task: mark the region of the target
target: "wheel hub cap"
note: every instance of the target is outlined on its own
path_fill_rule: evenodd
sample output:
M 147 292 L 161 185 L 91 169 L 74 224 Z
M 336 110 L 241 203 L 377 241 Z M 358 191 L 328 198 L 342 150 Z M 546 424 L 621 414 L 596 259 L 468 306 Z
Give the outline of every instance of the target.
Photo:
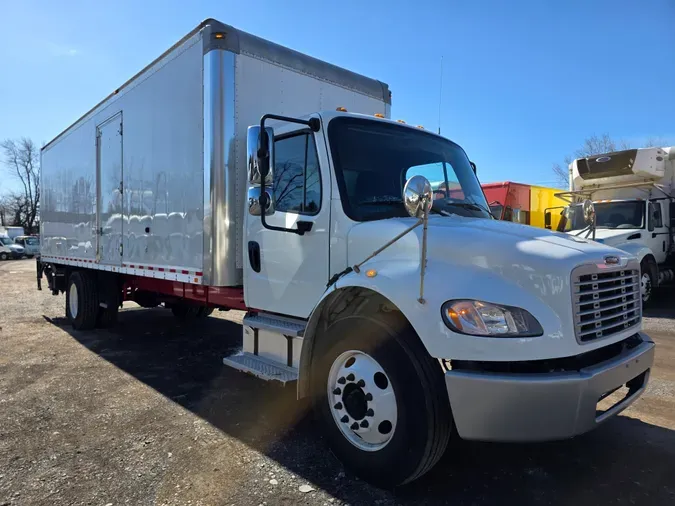
M 395 394 L 389 378 L 380 364 L 371 356 L 363 352 L 354 350 L 345 352 L 336 358 L 330 370 L 328 378 L 328 400 L 333 417 L 342 434 L 355 446 L 366 451 L 376 451 L 384 447 L 393 437 L 397 420 L 397 403 Z
M 643 300 L 648 300 L 650 296 L 651 292 L 651 280 L 648 274 L 642 274 L 641 281 L 641 293 Z
M 69 292 L 69 308 L 70 314 L 72 318 L 76 318 L 78 313 L 78 295 L 76 286 L 73 282 L 70 287 Z

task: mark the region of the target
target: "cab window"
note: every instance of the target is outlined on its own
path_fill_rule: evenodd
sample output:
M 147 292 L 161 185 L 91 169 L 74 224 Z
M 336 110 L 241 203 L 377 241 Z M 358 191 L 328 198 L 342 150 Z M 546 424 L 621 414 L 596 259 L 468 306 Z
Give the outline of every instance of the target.
M 319 166 L 316 148 L 313 135 L 308 132 L 301 132 L 275 139 L 274 190 L 273 198 L 276 211 L 310 215 L 317 214 L 321 206 L 321 186 Z

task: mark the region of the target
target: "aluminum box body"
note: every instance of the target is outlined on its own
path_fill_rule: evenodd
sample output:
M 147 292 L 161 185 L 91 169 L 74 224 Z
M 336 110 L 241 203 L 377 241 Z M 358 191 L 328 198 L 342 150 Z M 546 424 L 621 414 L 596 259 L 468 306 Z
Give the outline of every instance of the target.
M 48 261 L 213 286 L 238 286 L 242 284 L 243 246 L 243 222 L 246 187 L 246 132 L 249 125 L 258 123 L 262 115 L 269 113 L 298 116 L 341 106 L 355 112 L 390 115 L 390 95 L 387 85 L 259 38 L 213 20 L 206 20 L 43 148 L 42 159 L 41 256 Z

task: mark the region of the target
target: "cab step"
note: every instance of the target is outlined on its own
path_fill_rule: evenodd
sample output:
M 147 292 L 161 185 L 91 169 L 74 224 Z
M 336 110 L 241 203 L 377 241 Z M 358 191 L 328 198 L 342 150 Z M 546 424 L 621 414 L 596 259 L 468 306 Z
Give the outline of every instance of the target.
M 243 324 L 252 328 L 269 331 L 287 336 L 302 337 L 304 333 L 306 325 L 306 321 L 299 319 L 274 315 L 263 313 L 252 314 L 248 313 L 243 320 Z
M 297 369 L 286 366 L 272 360 L 243 351 L 224 358 L 222 363 L 236 369 L 267 381 L 277 381 L 284 385 L 289 382 L 296 381 L 298 377 L 298 373 Z

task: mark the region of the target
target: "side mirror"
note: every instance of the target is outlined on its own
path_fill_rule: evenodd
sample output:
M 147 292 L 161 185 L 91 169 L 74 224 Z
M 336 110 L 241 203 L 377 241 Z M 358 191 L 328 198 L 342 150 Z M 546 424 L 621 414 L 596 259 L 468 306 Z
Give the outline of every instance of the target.
M 595 220 L 595 209 L 593 203 L 590 199 L 585 199 L 582 205 L 582 210 L 584 219 L 587 224 L 590 225 L 594 224 Z
M 272 127 L 265 127 L 264 133 L 257 125 L 248 127 L 247 139 L 248 180 L 251 185 L 261 185 L 264 177 L 265 186 L 272 186 L 273 182 L 274 152 L 274 133 Z
M 648 223 L 647 221 L 648 230 L 649 232 L 653 232 L 655 228 L 655 211 L 654 206 L 649 203 L 647 205 L 647 215 Z
M 403 192 L 403 199 L 405 207 L 410 216 L 420 218 L 424 217 L 425 213 L 430 211 L 433 204 L 433 192 L 429 181 L 424 176 L 416 175 L 406 181 Z
M 544 217 L 545 218 L 544 220 L 545 228 L 550 230 L 551 228 L 551 213 L 550 211 L 546 211 Z
M 476 174 L 477 176 L 477 168 L 475 163 L 471 161 L 470 160 L 470 164 L 475 175 Z

